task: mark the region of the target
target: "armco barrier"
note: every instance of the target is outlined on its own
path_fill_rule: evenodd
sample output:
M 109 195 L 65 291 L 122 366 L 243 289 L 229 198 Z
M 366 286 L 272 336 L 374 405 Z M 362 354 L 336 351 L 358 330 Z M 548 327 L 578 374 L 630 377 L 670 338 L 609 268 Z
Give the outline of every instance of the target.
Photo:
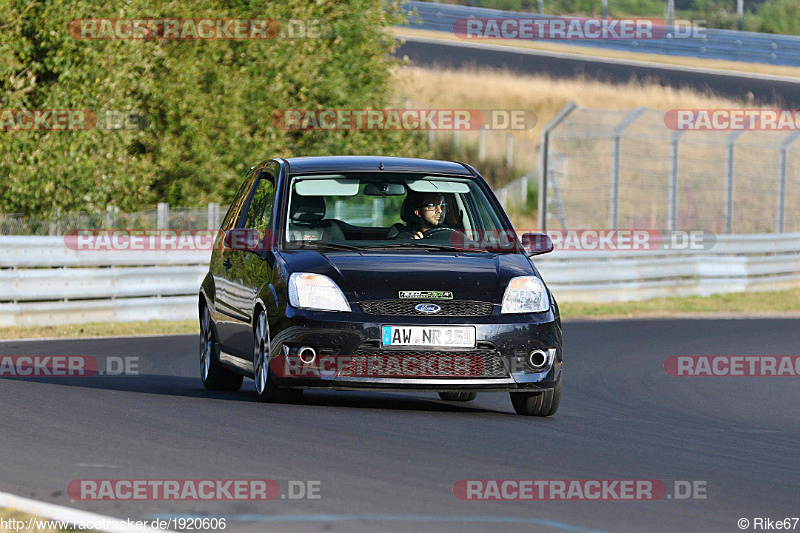
M 536 264 L 545 280 L 559 301 L 599 302 L 641 300 L 659 297 L 704 296 L 720 293 L 781 290 L 800 286 L 800 233 L 757 235 L 718 235 L 712 248 L 707 250 L 593 251 L 559 251 L 536 259 Z
M 117 321 L 160 320 L 188 320 L 197 316 L 197 296 L 200 284 L 209 267 L 210 251 L 77 251 L 66 246 L 63 237 L 29 236 L 0 236 L 0 326 L 56 324 Z
M 739 61 L 781 65 L 800 65 L 800 37 L 774 34 L 712 29 L 684 38 L 675 38 L 674 28 L 668 28 L 664 38 L 649 40 L 595 40 L 573 41 L 568 44 L 591 47 L 668 55 Z M 527 18 L 542 19 L 559 17 L 517 12 L 415 1 L 404 3 L 404 10 L 408 14 L 409 27 L 414 28 L 453 33 L 453 25 L 460 19 L 473 18 Z
M 209 252 L 119 252 L 76 251 L 67 248 L 60 237 L 0 237 L 0 327 L 20 325 L 149 320 L 188 320 L 196 318 L 199 286 L 208 268 Z M 603 302 L 645 299 L 662 296 L 708 295 L 716 293 L 773 290 L 800 286 L 800 233 L 786 234 L 718 236 L 714 246 L 707 250 L 593 251 L 557 251 L 534 260 L 559 301 Z

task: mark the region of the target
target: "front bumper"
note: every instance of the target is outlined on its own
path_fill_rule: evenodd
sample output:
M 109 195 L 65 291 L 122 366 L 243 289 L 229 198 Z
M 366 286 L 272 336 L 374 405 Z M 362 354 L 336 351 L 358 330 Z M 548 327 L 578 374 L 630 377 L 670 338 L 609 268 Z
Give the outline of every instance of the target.
M 560 330 L 551 311 L 539 314 L 495 315 L 475 318 L 453 317 L 377 316 L 360 313 L 334 313 L 300 310 L 288 307 L 284 317 L 270 328 L 274 333 L 270 342 L 271 364 L 277 384 L 283 387 L 343 390 L 454 391 L 534 391 L 554 388 L 560 379 L 563 365 Z M 391 375 L 349 375 L 339 370 L 316 372 L 313 363 L 299 372 L 286 372 L 288 359 L 295 370 L 304 365 L 291 355 L 301 346 L 313 347 L 318 355 L 317 366 L 327 357 L 331 360 L 358 354 L 362 357 L 404 358 L 410 350 L 381 347 L 381 327 L 386 325 L 475 326 L 477 345 L 475 349 L 446 349 L 429 348 L 419 349 L 417 357 L 472 357 L 479 352 L 485 361 L 489 351 L 502 365 L 490 375 L 447 376 Z M 534 350 L 553 351 L 552 362 L 539 372 L 527 364 L 528 355 Z

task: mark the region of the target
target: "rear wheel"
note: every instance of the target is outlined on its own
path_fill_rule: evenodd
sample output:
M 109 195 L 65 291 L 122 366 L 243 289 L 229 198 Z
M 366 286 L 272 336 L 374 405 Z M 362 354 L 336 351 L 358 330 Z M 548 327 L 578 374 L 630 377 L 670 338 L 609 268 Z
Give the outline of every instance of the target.
M 200 351 L 201 379 L 206 389 L 213 390 L 235 391 L 240 389 L 243 381 L 243 376 L 222 367 L 219 361 L 219 347 L 208 307 L 204 306 L 200 322 L 201 329 L 200 336 Z
M 438 392 L 440 398 L 445 401 L 453 401 L 466 402 L 474 400 L 477 396 L 477 392 Z
M 299 401 L 302 397 L 303 389 L 290 389 L 277 386 L 275 382 L 274 375 L 269 366 L 269 337 L 265 314 L 262 310 L 257 317 L 254 332 L 254 378 L 259 399 L 263 402 L 280 403 L 291 403 Z
M 537 416 L 546 417 L 555 414 L 560 404 L 561 388 L 561 381 L 559 381 L 555 388 L 539 392 L 511 392 L 510 395 L 513 407 L 518 414 L 530 416 Z

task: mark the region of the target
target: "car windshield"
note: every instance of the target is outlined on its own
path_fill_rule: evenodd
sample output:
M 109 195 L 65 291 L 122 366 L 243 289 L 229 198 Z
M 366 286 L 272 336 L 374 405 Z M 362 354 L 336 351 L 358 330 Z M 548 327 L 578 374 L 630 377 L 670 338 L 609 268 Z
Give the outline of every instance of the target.
M 361 249 L 396 249 L 411 248 L 430 251 L 467 250 L 476 251 L 517 251 L 517 239 L 511 227 L 505 224 L 480 187 L 473 179 L 449 176 L 389 173 L 345 173 L 298 176 L 292 179 L 285 233 L 286 248 L 343 249 L 354 247 Z

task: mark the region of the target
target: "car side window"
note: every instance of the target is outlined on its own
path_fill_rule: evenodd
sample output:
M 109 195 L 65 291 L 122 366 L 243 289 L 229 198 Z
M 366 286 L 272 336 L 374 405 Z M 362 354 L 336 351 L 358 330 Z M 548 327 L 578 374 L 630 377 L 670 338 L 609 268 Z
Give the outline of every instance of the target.
M 247 200 L 255 178 L 257 174 L 256 170 L 251 170 L 248 174 L 244 182 L 241 186 L 227 213 L 222 225 L 222 231 L 228 231 L 236 227 L 240 218 L 242 210 Z
M 249 207 L 246 220 L 245 227 L 249 229 L 256 229 L 262 231 L 266 231 L 269 227 L 271 222 L 271 218 L 274 202 L 274 177 L 266 170 L 262 174 L 258 182 Z

